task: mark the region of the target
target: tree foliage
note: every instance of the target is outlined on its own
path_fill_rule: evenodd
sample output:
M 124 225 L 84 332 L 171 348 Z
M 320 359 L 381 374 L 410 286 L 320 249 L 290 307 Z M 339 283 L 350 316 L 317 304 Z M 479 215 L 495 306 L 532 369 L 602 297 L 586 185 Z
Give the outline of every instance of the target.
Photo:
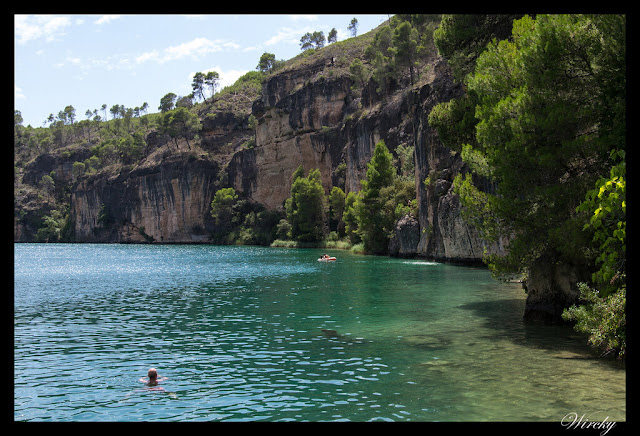
M 343 215 L 343 221 L 345 224 L 345 233 L 350 242 L 354 245 L 362 241 L 358 232 L 358 223 L 356 215 L 356 204 L 358 200 L 358 194 L 354 192 L 349 192 L 345 198 L 345 203 Z
M 63 242 L 65 239 L 65 233 L 67 233 L 69 228 L 68 213 L 67 209 L 63 210 L 53 209 L 51 213 L 43 217 L 43 224 L 37 231 L 35 237 L 36 242 Z
M 276 236 L 278 222 L 281 218 L 281 212 L 265 210 L 263 206 L 250 203 L 242 193 L 237 193 L 233 187 L 220 188 L 215 194 L 211 204 L 211 214 L 215 222 L 215 227 L 211 235 L 213 242 L 222 244 L 261 245 L 269 245 Z
M 395 28 L 392 41 L 393 41 L 393 45 L 392 52 L 396 63 L 400 68 L 404 67 L 409 69 L 410 75 L 410 82 L 412 86 L 414 82 L 414 72 L 418 59 L 419 38 L 417 29 L 412 27 L 408 21 L 405 21 Z
M 304 34 L 301 38 L 300 42 L 301 50 L 305 51 L 311 49 L 318 49 L 324 47 L 326 40 L 323 31 L 315 31 L 312 33 L 308 32 Z
M 219 80 L 219 73 L 215 71 L 210 71 L 205 74 L 201 72 L 195 72 L 192 83 L 193 97 L 200 97 L 204 101 L 206 101 L 205 90 L 206 87 L 210 88 L 211 98 L 213 99 Z
M 479 19 L 483 28 L 495 28 L 494 34 L 505 31 L 501 20 L 494 17 L 445 17 L 436 37 L 437 48 L 451 58 L 454 68 L 467 84 L 465 97 L 435 107 L 428 118 L 444 143 L 460 153 L 475 175 L 457 175 L 454 186 L 461 199 L 463 214 L 477 226 L 485 238 L 494 240 L 502 235 L 509 238 L 508 255 L 487 258 L 492 271 L 497 275 L 525 271 L 538 258 L 573 264 L 594 265 L 593 285 L 599 289 L 598 301 L 588 284 L 581 285 L 588 308 L 572 311 L 571 317 L 584 329 L 585 322 L 595 328 L 606 328 L 594 324 L 605 298 L 613 297 L 617 304 L 625 300 L 617 292 L 624 288 L 626 217 L 624 165 L 626 88 L 625 17 L 617 15 L 538 15 L 535 19 L 527 16 L 514 21 L 510 38 L 486 43 L 468 23 Z M 487 179 L 497 188 L 492 193 L 480 191 L 475 184 L 478 176 Z
M 592 281 L 597 284 L 605 296 L 624 284 L 626 275 L 626 162 L 624 150 L 613 150 L 612 155 L 617 155 L 620 162 L 611 168 L 609 176 L 600 178 L 595 184 L 595 188 L 587 192 L 585 201 L 576 209 L 591 216 L 584 226 L 584 230 L 593 229 L 593 241 L 598 247 L 598 255 L 596 259 L 596 264 L 600 268 L 593 274 Z
M 321 240 L 325 232 L 324 227 L 326 212 L 326 200 L 319 170 L 315 169 L 311 170 L 306 178 L 304 175 L 304 170 L 301 165 L 294 173 L 292 177 L 291 196 L 285 201 L 285 208 L 288 220 L 291 226 L 291 238 L 296 241 L 303 242 L 317 242 Z
M 365 55 L 373 67 L 372 77 L 378 85 L 377 91 L 386 94 L 388 87 L 388 81 L 394 74 L 394 66 L 391 61 L 393 53 L 392 50 L 392 40 L 393 32 L 391 26 L 383 26 L 375 35 L 373 41 L 365 50 Z
M 177 109 L 171 110 L 164 113 L 162 120 L 162 131 L 172 137 L 178 150 L 178 143 L 177 139 L 181 137 L 185 139 L 190 149 L 189 138 L 190 137 L 202 129 L 202 126 L 197 115 L 192 113 L 186 107 L 178 107 Z
M 354 87 L 359 87 L 363 88 L 365 86 L 365 82 L 367 78 L 366 75 L 365 68 L 362 62 L 359 58 L 355 58 L 350 65 L 349 70 L 351 79 L 354 83 Z
M 353 37 L 357 36 L 357 32 L 359 24 L 357 19 L 354 17 L 350 22 L 347 28 L 351 33 Z
M 345 207 L 345 202 L 346 196 L 344 192 L 341 188 L 334 186 L 331 191 L 329 197 L 329 228 L 333 231 L 337 231 L 339 236 L 341 237 L 345 236 L 345 224 L 343 220 L 343 216 Z
M 376 144 L 373 156 L 368 165 L 365 179 L 361 181 L 362 189 L 358 192 L 349 192 L 344 199 L 344 208 L 342 214 L 342 221 L 344 225 L 344 233 L 353 245 L 362 241 L 365 253 L 376 254 L 387 254 L 389 241 L 395 230 L 395 223 L 405 215 L 417 216 L 417 204 L 414 179 L 410 177 L 399 176 L 396 172 L 392 155 L 387 148 L 383 140 Z
M 580 234 L 583 218 L 574 210 L 587 190 L 606 166 L 611 144 L 624 144 L 624 119 L 611 117 L 610 113 L 624 114 L 624 56 L 612 56 L 604 46 L 624 46 L 623 41 L 613 41 L 624 36 L 624 21 L 616 17 L 597 17 L 556 15 L 514 20 L 512 39 L 491 42 L 478 57 L 474 72 L 467 77 L 468 95 L 459 101 L 437 106 L 430 115 L 443 139 L 461 152 L 477 174 L 490 178 L 498 186 L 495 194 L 479 193 L 470 177 L 458 176 L 455 184 L 464 206 L 487 238 L 502 234 L 512 237 L 508 256 L 491 258 L 494 272 L 520 271 L 543 253 L 555 253 L 562 258 L 576 260 L 576 255 L 585 257 L 585 235 Z
M 590 217 L 584 228 L 593 230 L 593 242 L 599 248 L 596 263 L 600 268 L 592 274 L 593 288 L 584 283 L 579 284 L 580 296 L 582 304 L 574 305 L 563 312 L 563 319 L 575 321 L 575 329 L 589 334 L 589 342 L 604 350 L 605 354 L 613 353 L 622 358 L 626 355 L 626 167 L 625 151 L 621 150 L 613 150 L 610 156 L 619 162 L 612 167 L 609 176 L 600 178 L 596 183 L 594 189 L 588 191 L 584 202 L 576 209 Z
M 177 95 L 171 92 L 170 92 L 161 98 L 159 107 L 157 108 L 163 113 L 164 113 L 173 109 L 175 105 L 175 102 L 177 98 Z
M 216 225 L 222 228 L 223 232 L 227 232 L 237 218 L 234 215 L 234 207 L 238 200 L 238 196 L 233 187 L 225 188 L 217 190 L 211 204 L 211 214 L 215 221 Z
M 566 320 L 576 322 L 574 328 L 589 335 L 588 343 L 603 350 L 603 355 L 613 354 L 620 358 L 626 358 L 626 287 L 622 287 L 614 293 L 603 297 L 597 290 L 584 283 L 579 283 L 578 287 L 583 305 L 574 305 L 564 311 L 562 316 Z
M 419 70 L 427 58 L 435 49 L 433 43 L 433 33 L 437 26 L 440 15 L 436 14 L 398 14 L 391 18 L 388 25 L 382 26 L 375 35 L 369 47 L 365 51 L 365 55 L 373 67 L 372 76 L 378 85 L 377 92 L 387 94 L 390 88 L 391 79 L 399 80 L 405 71 L 409 72 L 410 85 L 414 85 Z
M 276 59 L 274 54 L 270 53 L 264 52 L 261 56 L 258 64 L 256 68 L 260 71 L 265 73 L 270 71 L 273 67 L 275 65 Z
M 334 28 L 332 28 L 329 33 L 327 37 L 327 42 L 329 43 L 333 43 L 337 42 L 337 30 Z
M 366 252 L 381 254 L 386 252 L 388 248 L 389 233 L 394 223 L 390 223 L 384 213 L 384 203 L 380 193 L 385 189 L 393 185 L 395 173 L 393 165 L 393 157 L 382 140 L 376 144 L 372 158 L 367 167 L 366 179 L 361 181 L 362 188 L 354 207 L 358 225 L 358 232 L 364 244 Z
M 202 100 L 205 100 L 204 91 L 204 81 L 205 75 L 201 72 L 196 72 L 194 75 L 192 85 L 193 92 L 194 96 L 198 96 L 199 95 Z
M 433 33 L 434 43 L 439 53 L 447 59 L 452 68 L 455 78 L 460 81 L 473 70 L 477 58 L 493 39 L 502 40 L 510 36 L 514 19 L 518 19 L 523 15 L 462 14 L 443 14 L 439 26 Z

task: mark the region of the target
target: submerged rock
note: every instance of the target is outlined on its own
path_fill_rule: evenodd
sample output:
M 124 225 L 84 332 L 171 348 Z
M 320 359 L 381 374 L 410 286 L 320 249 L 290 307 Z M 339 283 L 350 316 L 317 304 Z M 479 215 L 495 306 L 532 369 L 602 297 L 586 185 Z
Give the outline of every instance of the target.
M 326 329 L 321 329 L 322 332 L 324 336 L 329 337 L 333 337 L 335 338 L 340 336 L 336 330 Z
M 433 335 L 411 335 L 404 338 L 408 343 L 414 346 L 427 348 L 438 349 L 446 348 L 452 342 L 448 339 L 444 338 Z
M 585 353 L 578 353 L 570 351 L 565 350 L 553 354 L 552 357 L 560 359 L 595 359 L 596 357 L 592 355 Z

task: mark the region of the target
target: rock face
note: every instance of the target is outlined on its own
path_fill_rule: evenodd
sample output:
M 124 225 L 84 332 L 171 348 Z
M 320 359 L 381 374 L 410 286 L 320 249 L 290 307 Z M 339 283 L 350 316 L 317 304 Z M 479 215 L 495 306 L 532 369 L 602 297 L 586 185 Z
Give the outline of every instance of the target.
M 414 257 L 417 251 L 417 247 L 420 240 L 420 227 L 418 222 L 412 215 L 407 215 L 403 217 L 396 223 L 395 232 L 389 243 L 389 254 L 393 256 L 404 257 Z
M 542 322 L 547 324 L 552 323 L 563 323 L 561 315 L 564 309 L 569 307 L 578 300 L 579 293 L 576 283 L 581 282 L 588 282 L 590 275 L 588 268 L 581 265 L 570 265 L 556 261 L 552 256 L 542 256 L 530 266 L 528 279 L 523 283 L 523 287 L 527 293 L 527 297 L 524 316 L 524 321 Z
M 318 167 L 327 195 L 333 186 L 340 186 L 346 193 L 358 191 L 377 142 L 383 140 L 393 154 L 399 145 L 415 147 L 415 175 L 419 213 L 416 221 L 399 223 L 396 241 L 391 253 L 404 256 L 413 255 L 445 260 L 481 261 L 485 245 L 473 228 L 462 221 L 459 200 L 451 188 L 455 174 L 466 170 L 460 158 L 442 145 L 428 123 L 428 113 L 434 105 L 460 95 L 462 88 L 454 83 L 446 61 L 434 57 L 422 86 L 410 88 L 391 82 L 388 95 L 383 97 L 376 92 L 377 85 L 372 79 L 362 89 L 352 90 L 353 83 L 345 69 L 338 69 L 319 59 L 302 67 L 285 70 L 270 76 L 263 85 L 262 94 L 253 104 L 252 111 L 258 122 L 254 133 L 248 126 L 248 114 L 222 113 L 203 117 L 200 147 L 209 155 L 190 154 L 183 143 L 178 151 L 170 140 L 157 133 L 150 135 L 148 142 L 153 154 L 133 168 L 125 166 L 113 171 L 83 177 L 72 185 L 70 196 L 70 216 L 74 240 L 80 242 L 149 242 L 172 243 L 207 242 L 213 226 L 210 205 L 220 180 L 225 180 L 252 201 L 271 209 L 283 210 L 284 201 L 290 195 L 291 175 L 301 164 L 306 172 Z M 68 163 L 43 154 L 25 174 L 24 182 L 33 183 L 55 169 L 60 177 L 72 178 L 70 162 L 88 157 L 79 155 Z M 249 148 L 242 146 L 255 132 L 255 146 Z M 432 182 L 425 187 L 427 175 Z M 23 238 L 19 228 L 15 233 Z
M 209 214 L 211 200 L 215 193 L 214 186 L 219 170 L 214 162 L 194 159 L 183 159 L 179 157 L 153 167 L 138 169 L 111 177 L 100 176 L 86 179 L 76 185 L 71 197 L 71 215 L 74 226 L 75 239 L 80 242 L 150 242 L 183 243 L 207 242 L 212 219 Z
M 383 99 L 375 92 L 376 86 L 372 80 L 361 92 L 352 91 L 350 77 L 331 73 L 331 68 L 321 64 L 301 70 L 290 70 L 271 76 L 264 86 L 262 96 L 253 104 L 253 113 L 258 120 L 255 148 L 236 153 L 228 168 L 229 180 L 233 181 L 235 189 L 245 192 L 252 199 L 272 209 L 281 209 L 290 192 L 291 175 L 301 164 L 307 172 L 314 168 L 319 168 L 326 194 L 334 186 L 340 186 L 346 193 L 358 191 L 377 142 L 383 140 L 392 153 L 400 145 L 415 146 L 416 186 L 419 208 L 415 246 L 409 247 L 411 239 L 397 239 L 402 244 L 393 247 L 393 254 L 422 256 L 444 260 L 481 261 L 485 245 L 476 231 L 461 219 L 459 199 L 452 191 L 452 181 L 456 174 L 466 170 L 461 159 L 442 145 L 428 123 L 428 115 L 432 107 L 439 103 L 461 95 L 462 89 L 454 83 L 446 61 L 435 58 L 426 85 L 413 89 L 400 89 L 397 84 L 392 84 L 392 93 Z M 428 175 L 434 181 L 428 188 L 423 183 Z M 336 174 L 340 164 L 347 168 L 342 175 Z M 501 246 L 486 247 L 493 251 L 503 250 Z
M 491 252 L 501 252 L 503 247 L 496 245 L 488 246 L 479 236 L 475 228 L 464 222 L 460 214 L 460 205 L 458 196 L 453 192 L 452 182 L 456 175 L 467 170 L 461 158 L 442 145 L 428 122 L 428 116 L 432 108 L 437 104 L 460 96 L 462 91 L 459 86 L 454 86 L 450 70 L 445 63 L 441 62 L 435 65 L 437 78 L 430 84 L 421 88 L 415 99 L 416 105 L 413 119 L 416 168 L 416 186 L 419 209 L 419 220 L 422 231 L 417 251 L 420 255 L 442 260 L 469 261 L 477 261 L 482 259 L 485 246 Z M 423 183 L 428 177 L 430 181 L 428 185 Z
M 99 174 L 84 178 L 73 186 L 70 204 L 70 215 L 76 242 L 112 242 L 203 243 L 209 242 L 214 223 L 210 214 L 211 204 L 217 188 L 222 166 L 236 150 L 240 150 L 243 143 L 253 135 L 248 126 L 248 115 L 220 112 L 214 116 L 203 118 L 201 136 L 201 148 L 207 151 L 209 155 L 198 155 L 187 150 L 187 143 L 181 143 L 179 151 L 175 150 L 173 141 L 156 133 L 148 141 L 153 152 L 143 165 L 130 170 L 125 166 L 116 174 Z M 250 161 L 238 169 L 243 178 L 250 177 L 252 165 Z
M 350 80 L 346 77 L 333 80 L 313 76 L 315 68 L 303 71 L 289 71 L 270 78 L 264 86 L 262 98 L 254 103 L 253 113 L 259 120 L 256 132 L 256 147 L 239 153 L 233 158 L 229 169 L 230 179 L 235 181 L 235 188 L 244 191 L 252 199 L 271 209 L 282 209 L 284 200 L 290 195 L 291 175 L 301 164 L 307 171 L 319 167 L 325 188 L 332 185 L 332 172 L 339 163 L 342 146 L 337 129 L 341 126 L 350 93 Z

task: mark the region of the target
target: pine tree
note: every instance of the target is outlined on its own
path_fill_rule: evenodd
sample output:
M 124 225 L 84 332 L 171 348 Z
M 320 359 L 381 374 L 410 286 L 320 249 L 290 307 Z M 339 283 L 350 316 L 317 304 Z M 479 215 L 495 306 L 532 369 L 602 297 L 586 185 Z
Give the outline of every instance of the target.
M 373 156 L 367 167 L 366 180 L 362 180 L 362 190 L 354 206 L 358 224 L 358 231 L 365 245 L 365 251 L 375 254 L 382 254 L 387 252 L 389 235 L 394 223 L 385 217 L 383 205 L 380 194 L 382 189 L 393 185 L 395 174 L 392 156 L 383 140 L 376 144 Z
M 326 210 L 326 200 L 319 170 L 315 169 L 310 171 L 307 177 L 303 177 L 304 171 L 301 165 L 294 173 L 292 178 L 291 195 L 287 200 L 285 204 L 285 208 L 287 213 L 287 218 L 291 226 L 291 233 L 292 239 L 301 242 L 316 242 L 322 239 L 324 232 L 324 226 Z

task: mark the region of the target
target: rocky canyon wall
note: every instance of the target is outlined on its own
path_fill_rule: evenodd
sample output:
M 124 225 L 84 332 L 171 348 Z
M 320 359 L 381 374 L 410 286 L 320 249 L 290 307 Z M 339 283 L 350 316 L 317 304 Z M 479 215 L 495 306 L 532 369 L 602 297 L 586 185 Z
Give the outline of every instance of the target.
M 75 240 L 79 242 L 144 242 L 173 243 L 208 242 L 213 223 L 210 213 L 210 206 L 223 170 L 229 184 L 252 201 L 280 211 L 290 193 L 291 175 L 301 164 L 306 172 L 318 167 L 326 193 L 335 185 L 347 192 L 358 191 L 377 141 L 383 140 L 394 155 L 398 146 L 414 146 L 416 188 L 419 210 L 417 219 L 399 223 L 391 254 L 403 256 L 419 256 L 450 261 L 481 261 L 485 245 L 473 227 L 461 220 L 459 199 L 453 192 L 452 181 L 456 174 L 466 170 L 460 157 L 442 145 L 428 123 L 428 114 L 434 105 L 460 95 L 460 86 L 454 83 L 447 62 L 437 57 L 425 73 L 427 79 L 421 86 L 405 88 L 390 82 L 391 93 L 383 97 L 377 91 L 373 79 L 361 89 L 353 89 L 351 78 L 320 59 L 312 64 L 271 75 L 263 85 L 262 94 L 253 104 L 252 113 L 256 117 L 255 146 L 248 148 L 239 146 L 253 131 L 248 128 L 247 117 L 221 114 L 204 120 L 201 135 L 202 146 L 212 150 L 206 157 L 187 153 L 183 143 L 181 152 L 168 149 L 173 145 L 156 138 L 156 157 L 131 170 L 124 167 L 116 174 L 106 173 L 83 178 L 72 188 L 70 212 Z M 500 251 L 502 246 L 490 246 L 489 250 Z M 423 183 L 429 177 L 429 186 Z
M 235 150 L 241 149 L 243 143 L 253 135 L 248 126 L 248 116 L 231 112 L 220 112 L 213 116 L 203 117 L 199 152 L 192 151 L 184 139 L 180 140 L 178 148 L 169 138 L 157 133 L 152 134 L 148 142 L 151 153 L 142 163 L 132 169 L 125 165 L 114 172 L 105 171 L 83 178 L 73 186 L 71 193 L 70 212 L 74 240 L 78 242 L 169 243 L 209 243 L 214 223 L 210 213 L 212 200 L 218 187 L 221 170 Z M 250 176 L 250 165 L 242 169 Z
M 210 204 L 215 192 L 215 182 L 220 170 L 214 162 L 176 156 L 175 158 L 157 165 L 119 174 L 114 176 L 99 176 L 85 179 L 76 185 L 71 195 L 71 213 L 75 240 L 82 242 L 144 242 L 177 243 L 207 242 L 211 223 Z
M 372 81 L 361 90 L 351 90 L 352 81 L 348 76 L 331 74 L 331 67 L 319 64 L 303 71 L 295 70 L 274 75 L 264 84 L 262 96 L 253 104 L 253 113 L 258 120 L 255 148 L 236 153 L 228 166 L 229 178 L 236 189 L 244 192 L 253 200 L 273 209 L 281 209 L 290 192 L 291 175 L 301 164 L 307 172 L 315 167 L 320 170 L 325 190 L 328 194 L 332 186 L 340 186 L 346 193 L 360 190 L 360 181 L 365 178 L 367 166 L 377 142 L 383 140 L 393 154 L 399 145 L 414 146 L 416 186 L 419 209 L 417 240 L 413 244 L 400 234 L 405 243 L 393 246 L 392 253 L 399 255 L 415 255 L 444 260 L 481 261 L 485 245 L 474 228 L 462 221 L 458 197 L 453 193 L 452 182 L 456 174 L 466 170 L 460 157 L 442 145 L 428 123 L 428 114 L 434 105 L 460 95 L 460 86 L 454 84 L 446 60 L 436 59 L 427 74 L 429 80 L 420 87 L 402 89 L 396 84 L 391 94 L 382 98 L 376 91 L 376 84 Z M 428 175 L 433 181 L 428 187 L 423 184 Z M 336 174 L 341 163 L 345 169 L 343 174 Z M 494 251 L 502 250 L 501 246 L 486 247 Z

